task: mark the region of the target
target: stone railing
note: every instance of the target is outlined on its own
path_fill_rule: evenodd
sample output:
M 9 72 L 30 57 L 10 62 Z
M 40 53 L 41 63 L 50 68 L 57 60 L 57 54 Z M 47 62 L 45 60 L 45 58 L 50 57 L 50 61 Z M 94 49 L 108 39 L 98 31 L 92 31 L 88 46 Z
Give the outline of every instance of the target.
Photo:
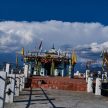
M 0 72 L 0 108 L 4 108 L 4 104 L 5 102 L 8 103 L 13 103 L 14 96 L 19 96 L 19 93 L 24 89 L 25 81 L 25 75 L 23 74 L 7 74 L 7 72 L 1 71 Z

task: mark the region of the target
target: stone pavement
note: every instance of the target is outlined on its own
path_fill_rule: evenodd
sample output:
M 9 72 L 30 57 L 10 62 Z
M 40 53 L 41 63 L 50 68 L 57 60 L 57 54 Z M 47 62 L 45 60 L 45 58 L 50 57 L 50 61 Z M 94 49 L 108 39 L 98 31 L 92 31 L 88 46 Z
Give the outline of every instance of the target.
M 49 89 L 43 90 L 42 88 L 38 88 L 36 89 L 24 89 L 20 94 L 20 96 L 14 98 L 14 103 L 12 104 L 5 104 L 5 108 L 108 108 L 108 97 L 99 96 L 95 96 L 95 95 L 91 93 L 81 92 L 68 91 L 60 90 Z

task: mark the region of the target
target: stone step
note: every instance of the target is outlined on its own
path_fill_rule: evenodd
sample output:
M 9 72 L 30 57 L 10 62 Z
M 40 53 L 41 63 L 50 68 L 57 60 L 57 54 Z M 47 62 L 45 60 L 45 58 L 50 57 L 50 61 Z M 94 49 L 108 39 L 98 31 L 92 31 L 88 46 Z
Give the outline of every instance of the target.
M 87 85 L 85 80 L 84 79 L 80 79 L 76 78 L 77 79 L 71 79 L 67 77 L 44 77 L 34 76 L 28 79 L 28 83 L 29 81 L 28 86 L 30 86 L 33 88 L 39 88 L 40 87 L 45 88 L 56 89 L 65 90 L 80 91 L 86 91 Z M 31 85 L 30 84 L 31 81 Z

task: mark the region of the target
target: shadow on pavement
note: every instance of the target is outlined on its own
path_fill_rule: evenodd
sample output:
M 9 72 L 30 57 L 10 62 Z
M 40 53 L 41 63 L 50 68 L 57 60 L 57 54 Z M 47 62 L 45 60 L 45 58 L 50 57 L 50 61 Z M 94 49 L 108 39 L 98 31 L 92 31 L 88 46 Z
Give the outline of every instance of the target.
M 19 95 L 24 96 L 28 95 L 29 97 L 29 99 L 21 100 L 23 99 L 13 101 L 16 103 L 20 103 L 27 102 L 27 104 L 25 108 L 29 108 L 31 104 L 32 105 L 37 103 L 34 102 L 38 101 L 40 101 L 43 102 L 39 104 L 46 104 L 48 103 L 44 101 L 47 101 L 53 106 L 49 108 L 66 108 L 64 107 L 56 107 L 54 103 L 52 101 L 56 99 L 54 98 L 49 98 L 47 93 L 45 91 L 47 90 L 43 90 L 41 87 L 40 90 L 34 90 L 31 88 L 28 90 L 22 90 L 25 91 L 29 91 L 29 93 L 24 93 L 26 94 L 22 93 Z M 34 97 L 41 97 L 43 95 L 44 95 L 46 99 L 32 99 L 32 95 L 38 95 Z M 37 94 L 33 93 L 33 91 L 37 92 L 35 91 L 40 91 L 43 93 L 39 93 Z M 40 94 L 41 96 L 39 96 Z

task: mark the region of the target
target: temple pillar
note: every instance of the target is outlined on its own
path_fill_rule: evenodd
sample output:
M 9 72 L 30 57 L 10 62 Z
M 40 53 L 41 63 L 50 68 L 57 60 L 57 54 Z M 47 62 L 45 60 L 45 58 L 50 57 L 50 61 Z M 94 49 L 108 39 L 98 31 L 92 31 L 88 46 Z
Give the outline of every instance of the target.
M 45 69 L 43 68 L 41 68 L 40 73 L 41 76 L 45 76 Z
M 86 70 L 86 82 L 88 82 L 88 78 L 90 74 L 90 70 Z
M 54 69 L 55 65 L 53 60 L 52 59 L 51 68 L 51 75 L 54 75 Z
M 54 75 L 57 76 L 58 76 L 58 69 L 55 69 L 54 71 Z

